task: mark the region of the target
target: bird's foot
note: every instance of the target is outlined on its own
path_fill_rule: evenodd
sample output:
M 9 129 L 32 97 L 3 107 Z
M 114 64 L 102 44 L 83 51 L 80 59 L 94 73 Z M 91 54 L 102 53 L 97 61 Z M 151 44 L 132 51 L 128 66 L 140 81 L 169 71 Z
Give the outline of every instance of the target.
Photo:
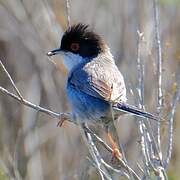
M 122 159 L 122 155 L 119 149 L 117 148 L 112 148 L 112 156 L 111 161 L 113 164 L 116 160 L 117 159 Z
M 108 137 L 110 144 L 112 148 L 112 155 L 111 162 L 114 163 L 116 159 L 122 159 L 122 155 L 119 149 L 117 144 L 113 139 L 110 133 L 108 133 Z
M 69 114 L 65 113 L 61 113 L 60 116 L 59 120 L 57 124 L 57 127 L 62 127 L 62 125 L 63 125 L 65 121 L 69 120 L 70 116 L 69 118 Z

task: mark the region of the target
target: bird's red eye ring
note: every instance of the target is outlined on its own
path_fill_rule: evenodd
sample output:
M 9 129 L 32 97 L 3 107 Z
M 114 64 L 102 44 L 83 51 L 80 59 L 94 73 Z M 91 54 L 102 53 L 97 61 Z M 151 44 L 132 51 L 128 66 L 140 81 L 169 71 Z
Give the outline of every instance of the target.
M 78 51 L 80 47 L 79 44 L 80 43 L 72 43 L 70 47 L 72 49 L 70 50 L 77 51 Z

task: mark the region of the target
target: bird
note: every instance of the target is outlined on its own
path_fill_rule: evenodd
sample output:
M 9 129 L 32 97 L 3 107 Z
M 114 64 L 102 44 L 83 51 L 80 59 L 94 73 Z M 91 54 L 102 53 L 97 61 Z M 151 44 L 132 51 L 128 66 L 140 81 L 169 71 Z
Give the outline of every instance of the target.
M 112 110 L 114 115 L 114 118 L 118 118 L 121 114 L 128 113 L 137 116 L 147 118 L 154 120 L 160 119 L 157 116 L 139 109 L 134 106 L 127 104 L 126 88 L 124 78 L 122 74 L 118 68 L 112 55 L 110 49 L 102 37 L 91 29 L 88 24 L 79 23 L 69 27 L 64 33 L 62 37 L 60 47 L 48 52 L 47 56 L 51 57 L 55 55 L 61 54 L 64 58 L 64 64 L 68 72 L 68 76 L 66 86 L 66 93 L 69 104 L 70 104 L 73 121 L 78 121 L 81 123 L 87 123 L 102 122 L 105 124 L 109 124 L 109 122 L 112 122 Z

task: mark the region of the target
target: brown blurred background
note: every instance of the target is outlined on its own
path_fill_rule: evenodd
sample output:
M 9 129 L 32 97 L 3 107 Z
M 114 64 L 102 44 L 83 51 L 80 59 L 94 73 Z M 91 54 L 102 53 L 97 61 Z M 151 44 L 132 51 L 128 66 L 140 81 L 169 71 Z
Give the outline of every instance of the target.
M 17 86 L 25 98 L 38 105 L 60 112 L 68 111 L 68 106 L 64 90 L 66 79 L 66 71 L 63 66 L 59 57 L 56 57 L 59 62 L 57 68 L 46 58 L 46 52 L 60 45 L 60 39 L 67 26 L 66 0 L 0 0 L 0 58 L 13 78 Z M 56 127 L 57 120 L 22 105 L 10 98 L 0 92 L 0 180 L 13 179 L 40 180 L 53 180 L 62 179 L 66 180 L 75 179 L 97 179 L 97 175 L 96 171 L 87 161 L 86 156 L 88 155 L 87 148 L 82 139 L 79 129 L 73 123 L 65 123 L 61 129 Z M 148 0 L 79 0 L 70 0 L 70 11 L 71 23 L 81 22 L 89 24 L 95 30 L 104 37 L 116 60 L 117 65 L 124 75 L 128 92 L 128 103 L 135 104 L 135 100 L 137 96 L 137 67 L 136 63 L 137 55 L 137 29 L 144 33 L 144 40 L 141 46 L 142 51 L 141 56 L 145 64 L 145 106 L 148 111 L 156 113 L 156 77 L 154 33 L 153 10 L 153 6 L 152 1 Z M 163 64 L 163 82 L 164 102 L 162 115 L 166 116 L 169 112 L 174 90 L 175 74 L 179 68 L 180 58 L 180 0 L 160 0 L 160 26 L 162 42 Z M 141 156 L 138 142 L 139 138 L 137 124 L 133 117 L 127 116 L 120 118 L 116 124 L 119 133 L 120 139 L 130 164 L 135 167 L 137 161 Z M 180 142 L 178 139 L 180 136 L 180 106 L 179 103 L 175 115 L 174 132 L 173 156 L 169 167 L 168 174 L 171 180 L 178 180 L 180 176 Z M 13 90 L 5 75 L 1 69 L 0 74 L 0 85 L 13 92 Z M 162 142 L 164 155 L 166 152 L 166 148 L 167 126 L 163 124 L 162 131 Z M 102 138 L 107 139 L 103 134 L 103 129 L 99 133 Z

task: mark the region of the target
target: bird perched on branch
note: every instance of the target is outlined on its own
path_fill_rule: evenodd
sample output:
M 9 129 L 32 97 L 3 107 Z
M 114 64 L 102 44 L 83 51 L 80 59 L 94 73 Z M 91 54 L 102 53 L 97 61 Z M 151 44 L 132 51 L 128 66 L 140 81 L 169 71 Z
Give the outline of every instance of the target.
M 157 121 L 158 117 L 150 113 L 143 111 L 131 106 L 126 103 L 126 89 L 124 79 L 121 73 L 117 67 L 114 60 L 109 48 L 102 38 L 96 33 L 89 29 L 88 25 L 81 24 L 77 24 L 68 28 L 63 35 L 61 42 L 60 48 L 51 51 L 46 54 L 49 56 L 54 56 L 52 55 L 62 54 L 64 57 L 64 63 L 68 71 L 68 77 L 66 89 L 67 97 L 71 107 L 72 111 L 72 116 L 74 121 L 87 122 L 93 122 L 102 121 L 108 124 L 112 119 L 112 109 L 115 118 L 125 112 L 138 116 L 152 119 Z

